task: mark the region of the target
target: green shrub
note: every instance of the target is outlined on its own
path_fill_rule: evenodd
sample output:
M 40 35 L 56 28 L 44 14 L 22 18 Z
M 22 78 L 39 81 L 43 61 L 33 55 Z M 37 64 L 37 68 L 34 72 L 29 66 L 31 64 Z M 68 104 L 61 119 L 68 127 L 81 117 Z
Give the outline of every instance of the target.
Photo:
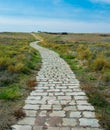
M 90 51 L 89 47 L 85 47 L 84 45 L 79 45 L 79 47 L 77 49 L 77 57 L 82 60 L 88 60 L 91 56 L 91 49 Z
M 91 94 L 89 95 L 90 99 L 89 97 L 90 104 L 91 102 L 94 106 L 101 107 L 106 107 L 108 103 L 107 102 L 104 97 L 101 93 L 94 89 L 93 91 L 91 88 Z
M 0 57 L 0 70 L 5 69 L 6 69 L 6 67 L 10 64 L 11 60 L 10 57 Z
M 98 57 L 94 60 L 93 65 L 94 70 L 99 71 L 103 70 L 104 69 L 109 67 L 109 62 L 108 61 L 103 58 L 105 57 Z
M 22 72 L 24 67 L 24 64 L 22 63 L 17 63 L 15 66 L 15 72 Z
M 96 80 L 95 76 L 92 74 L 90 74 L 86 77 L 90 80 Z
M 71 54 L 66 54 L 68 55 L 61 55 L 62 58 L 67 59 L 74 59 L 76 57 Z
M 0 99 L 10 100 L 14 100 L 20 98 L 21 96 L 20 90 L 19 87 L 15 86 L 13 87 L 12 85 L 11 87 L 7 87 L 3 88 L 2 89 L 0 93 Z
M 13 65 L 9 65 L 8 67 L 8 71 L 11 73 L 15 73 L 15 66 Z
M 110 69 L 108 69 L 104 71 L 103 76 L 103 80 L 106 82 L 110 82 Z

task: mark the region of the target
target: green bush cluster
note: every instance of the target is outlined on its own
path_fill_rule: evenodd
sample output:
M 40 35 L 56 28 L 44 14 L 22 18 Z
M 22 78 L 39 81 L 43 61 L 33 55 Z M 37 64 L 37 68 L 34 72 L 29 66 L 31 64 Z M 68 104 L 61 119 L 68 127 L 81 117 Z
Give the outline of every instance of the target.
M 14 100 L 19 99 L 22 95 L 21 91 L 19 87 L 20 86 L 14 85 L 12 86 L 4 87 L 0 92 L 0 99 L 10 100 Z
M 92 53 L 88 46 L 80 45 L 79 45 L 77 49 L 77 57 L 82 60 L 89 60 L 92 54 Z
M 29 74 L 31 74 L 31 70 L 36 68 L 38 62 L 39 65 L 40 61 L 40 56 L 38 52 L 29 46 L 29 43 L 34 40 L 33 36 L 27 33 L 0 33 L 0 86 L 1 88 L 6 86 L 6 88 L 8 88 L 7 85 L 10 86 L 10 84 L 18 82 L 19 84 L 21 81 L 23 76 Z M 6 91 L 4 88 L 3 92 L 7 92 L 8 90 Z M 12 90 L 11 88 L 10 92 Z
M 103 57 L 97 56 L 99 57 L 95 57 L 97 58 L 93 61 L 93 69 L 96 71 L 100 71 L 104 69 L 109 68 L 109 66 L 110 66 L 108 61 Z

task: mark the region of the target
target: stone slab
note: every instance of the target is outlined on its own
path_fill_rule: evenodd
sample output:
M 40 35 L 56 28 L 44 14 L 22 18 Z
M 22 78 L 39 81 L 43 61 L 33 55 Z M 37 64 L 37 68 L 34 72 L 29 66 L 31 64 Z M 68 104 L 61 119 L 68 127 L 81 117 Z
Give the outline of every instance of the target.
M 26 104 L 23 108 L 23 109 L 28 110 L 38 110 L 39 109 L 39 105 L 34 105 Z
M 77 105 L 77 107 L 79 111 L 81 110 L 85 111 L 84 110 L 90 111 L 94 111 L 95 110 L 93 106 L 89 106 L 81 105 Z
M 10 128 L 12 128 L 12 130 L 32 130 L 32 126 L 30 125 L 14 125 Z
M 63 110 L 68 111 L 76 111 L 76 109 L 77 111 L 76 106 L 68 106 L 63 108 L 65 109 Z
M 100 126 L 97 119 L 93 119 L 85 118 L 81 118 L 79 119 L 80 125 L 80 126 L 84 126 L 85 127 L 89 126 L 94 127 L 100 127 Z
M 77 124 L 77 120 L 69 118 L 63 118 L 63 126 L 76 126 Z
M 77 118 L 81 117 L 81 112 L 75 111 L 77 112 L 70 112 L 70 117 L 74 117 Z
M 52 108 L 51 107 L 53 106 L 49 105 L 41 105 L 41 108 L 39 109 L 44 110 L 51 110 Z
M 61 117 L 65 117 L 65 111 L 52 111 L 54 112 L 50 113 L 50 117 L 55 117 L 56 116 Z
M 85 111 L 83 113 L 82 111 L 83 117 L 91 118 L 95 118 L 95 112 Z
M 34 125 L 35 121 L 36 118 L 34 117 L 25 117 L 25 118 L 21 120 L 16 124 L 25 125 Z
M 26 114 L 26 116 L 32 117 L 36 117 L 37 111 L 29 110 L 24 110 Z
M 95 128 L 85 127 L 75 127 L 70 130 L 104 130 L 100 128 Z

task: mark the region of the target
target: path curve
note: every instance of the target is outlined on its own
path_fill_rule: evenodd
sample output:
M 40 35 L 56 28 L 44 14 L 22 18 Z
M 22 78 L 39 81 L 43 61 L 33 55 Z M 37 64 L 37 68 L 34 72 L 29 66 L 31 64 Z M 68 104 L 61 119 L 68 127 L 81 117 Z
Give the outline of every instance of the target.
M 38 50 L 40 52 L 42 59 L 42 64 L 43 62 L 41 69 L 36 77 L 38 84 L 35 88 L 35 90 L 31 92 L 25 102 L 25 106 L 23 108 L 26 113 L 26 117 L 22 120 L 17 123 L 16 125 L 12 126 L 12 130 L 46 130 L 44 129 L 51 130 L 102 130 L 95 116 L 94 108 L 91 104 L 87 102 L 87 97 L 84 91 L 81 90 L 79 81 L 76 79 L 75 75 L 72 71 L 67 63 L 56 53 L 55 52 L 37 45 L 37 42 L 33 42 L 29 45 L 34 48 Z

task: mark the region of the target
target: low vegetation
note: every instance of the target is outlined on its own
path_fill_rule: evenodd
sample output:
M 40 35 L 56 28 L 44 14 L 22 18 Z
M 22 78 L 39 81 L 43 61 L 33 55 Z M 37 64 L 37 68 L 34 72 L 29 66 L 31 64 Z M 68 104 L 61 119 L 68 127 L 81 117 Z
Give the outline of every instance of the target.
M 36 82 L 35 81 L 35 76 L 40 67 L 41 61 L 39 53 L 35 50 L 29 46 L 29 44 L 30 42 L 35 40 L 34 37 L 27 33 L 0 33 L 0 130 L 3 130 L 10 129 L 10 125 L 14 124 L 18 119 L 25 116 L 21 109 L 24 103 L 23 101 L 29 93 L 30 91 L 34 89 L 34 86 L 38 83 Z
M 35 35 L 40 35 L 43 39 L 43 41 L 39 44 L 45 47 L 47 47 L 54 50 L 59 53 L 61 57 L 65 59 L 67 61 L 71 68 L 76 74 L 81 83 L 81 87 L 87 94 L 89 98 L 89 102 L 96 107 L 96 116 L 100 119 L 100 123 L 106 130 L 110 130 L 110 35 L 108 34 L 63 34 L 40 33 Z

